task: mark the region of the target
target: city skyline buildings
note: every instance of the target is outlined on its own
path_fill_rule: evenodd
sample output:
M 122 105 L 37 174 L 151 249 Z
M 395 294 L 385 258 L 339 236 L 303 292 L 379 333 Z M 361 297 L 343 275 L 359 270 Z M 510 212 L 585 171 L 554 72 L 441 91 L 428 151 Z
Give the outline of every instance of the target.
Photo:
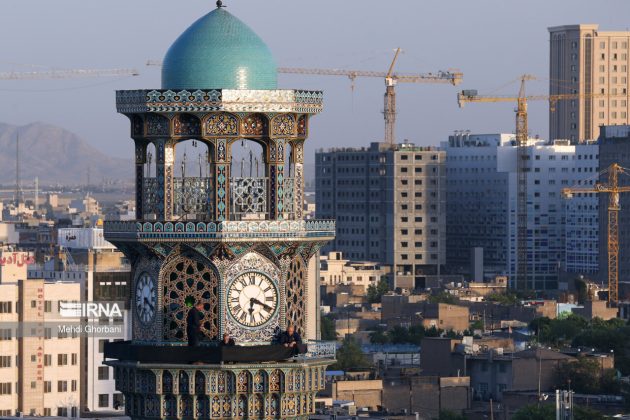
M 413 2 L 400 2 L 393 16 L 379 16 L 377 1 L 349 2 L 341 4 L 320 2 L 315 5 L 282 3 L 287 16 L 306 13 L 320 20 L 334 4 L 333 25 L 344 29 L 326 36 L 308 56 L 293 48 L 306 40 L 299 35 L 293 40 L 283 40 L 267 20 L 261 19 L 261 33 L 271 46 L 288 44 L 278 58 L 279 64 L 308 67 L 353 68 L 385 71 L 391 59 L 392 49 L 400 45 L 405 51 L 398 65 L 401 72 L 434 71 L 455 66 L 465 73 L 464 87 L 491 90 L 525 72 L 546 78 L 548 74 L 548 27 L 583 22 L 598 22 L 602 30 L 626 29 L 622 11 L 630 7 L 623 1 L 607 2 L 620 13 L 610 14 L 606 8 L 593 8 L 587 1 L 531 4 L 522 10 L 499 2 L 491 14 L 479 14 L 476 27 L 489 28 L 472 31 L 464 16 L 473 15 L 477 5 L 459 2 L 457 7 L 463 12 L 453 15 L 447 5 L 420 5 Z M 156 16 L 168 16 L 173 26 L 187 23 L 209 6 L 205 3 L 195 4 L 174 14 L 175 5 L 142 1 L 127 6 L 129 15 L 118 15 L 113 7 L 96 3 L 89 9 L 75 0 L 38 5 L 35 15 L 28 1 L 14 3 L 12 14 L 2 18 L 0 34 L 7 37 L 26 28 L 26 33 L 48 32 L 56 34 L 54 40 L 23 38 L 19 51 L 9 50 L 6 61 L 25 65 L 0 64 L 0 71 L 30 71 L 33 65 L 63 68 L 80 67 L 138 67 L 141 76 L 123 80 L 59 81 L 7 82 L 0 83 L 10 105 L 0 109 L 8 122 L 22 125 L 35 120 L 44 120 L 73 130 L 99 148 L 117 156 L 128 156 L 130 149 L 127 143 L 107 141 L 127 134 L 125 120 L 106 112 L 114 89 L 154 85 L 159 75 L 157 69 L 143 67 L 147 59 L 160 59 L 162 50 L 177 32 L 172 28 L 145 38 L 135 38 L 136 48 L 145 48 L 147 57 L 137 58 L 136 49 L 117 48 L 131 37 L 129 28 L 150 34 L 150 24 L 134 22 L 129 18 L 150 6 Z M 443 138 L 455 129 L 469 129 L 475 132 L 511 132 L 513 123 L 509 107 L 473 107 L 465 112 L 458 111 L 455 96 L 457 89 L 437 86 L 406 86 L 399 91 L 398 137 L 423 145 L 434 143 L 431 139 Z M 282 76 L 279 84 L 289 87 L 299 81 L 307 86 L 323 87 L 331 104 L 330 111 L 321 114 L 322 131 L 315 134 L 313 145 L 307 146 L 306 155 L 311 161 L 314 147 L 333 147 L 340 137 L 349 146 L 360 146 L 363 141 L 380 141 L 382 137 L 382 84 L 377 80 L 358 81 L 353 95 L 348 81 L 341 78 Z M 547 105 L 542 102 L 530 106 L 532 134 L 547 136 Z M 248 23 L 270 13 L 263 5 L 225 2 Z M 54 25 L 55 17 L 64 22 L 63 10 L 75 10 L 86 18 L 67 25 Z M 513 31 L 508 22 L 516 12 L 529 22 L 525 31 Z M 547 89 L 547 81 L 530 83 L 529 92 L 544 93 Z M 94 112 L 86 113 L 79 104 L 87 97 L 94 98 Z M 381 22 L 389 30 L 369 29 L 361 24 L 366 21 Z M 113 48 L 117 52 L 106 59 L 91 52 Z M 351 29 L 350 45 L 337 42 L 338 38 L 345 37 Z M 91 130 L 103 121 L 104 114 L 108 124 L 100 131 Z M 487 66 L 498 51 L 504 59 Z M 495 33 L 512 33 L 508 43 L 504 37 L 495 37 Z M 356 128 L 352 130 L 340 121 L 355 121 Z M 417 133 L 416 121 L 424 125 L 422 135 Z M 503 91 L 513 94 L 518 89 L 515 85 Z M 548 12 L 543 15 L 534 11 L 541 6 Z M 441 33 L 441 37 L 426 37 L 425 33 Z M 82 33 L 83 42 L 75 39 L 75 33 Z M 451 28 L 449 34 L 440 30 L 446 25 Z M 114 35 L 110 28 L 114 25 L 120 28 Z M 395 25 L 385 25 L 391 20 L 400 21 Z M 457 39 L 468 39 L 470 47 Z M 68 106 L 50 107 L 57 102 Z M 74 50 L 84 51 L 81 55 L 73 54 Z M 288 30 L 299 32 L 293 25 Z

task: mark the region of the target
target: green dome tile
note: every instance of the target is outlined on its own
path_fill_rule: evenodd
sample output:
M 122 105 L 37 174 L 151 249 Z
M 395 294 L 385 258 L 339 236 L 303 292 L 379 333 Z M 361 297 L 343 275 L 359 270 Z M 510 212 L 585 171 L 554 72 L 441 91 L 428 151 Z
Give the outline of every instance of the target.
M 244 23 L 222 8 L 217 8 L 192 24 L 173 44 L 168 51 L 163 61 L 162 76 L 162 88 L 175 90 L 188 89 L 236 89 L 265 90 L 277 88 L 277 69 L 274 58 L 266 44 Z

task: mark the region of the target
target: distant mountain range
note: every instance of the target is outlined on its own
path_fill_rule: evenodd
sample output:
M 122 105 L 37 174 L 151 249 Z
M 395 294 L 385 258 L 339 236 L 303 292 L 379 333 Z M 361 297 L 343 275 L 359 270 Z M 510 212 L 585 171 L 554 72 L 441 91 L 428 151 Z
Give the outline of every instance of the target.
M 71 132 L 53 125 L 37 122 L 22 127 L 0 123 L 0 183 L 7 185 L 15 182 L 16 155 L 16 135 L 19 128 L 20 148 L 20 176 L 25 184 L 31 184 L 35 176 L 39 178 L 40 185 L 49 185 L 57 183 L 68 185 L 82 185 L 86 184 L 87 170 L 89 166 L 91 183 L 95 185 L 100 184 L 103 178 L 128 181 L 133 179 L 133 161 L 109 156 L 91 146 L 88 142 Z

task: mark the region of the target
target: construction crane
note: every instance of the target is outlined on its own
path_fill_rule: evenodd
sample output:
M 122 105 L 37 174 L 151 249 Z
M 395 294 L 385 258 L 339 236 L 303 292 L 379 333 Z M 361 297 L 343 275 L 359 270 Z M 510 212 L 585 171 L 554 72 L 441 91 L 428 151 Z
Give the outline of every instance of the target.
M 458 94 L 458 103 L 461 108 L 467 103 L 484 102 L 516 102 L 517 106 L 515 110 L 516 116 L 516 128 L 515 132 L 517 151 L 517 238 L 516 253 L 517 257 L 516 276 L 516 289 L 528 290 L 527 271 L 527 166 L 528 157 L 527 153 L 528 127 L 527 101 L 545 100 L 549 102 L 550 110 L 554 112 L 556 103 L 561 100 L 577 99 L 586 97 L 593 98 L 600 97 L 623 96 L 600 93 L 586 94 L 525 95 L 525 86 L 527 81 L 535 80 L 534 76 L 525 74 L 520 77 L 520 88 L 517 96 L 511 95 L 497 96 L 479 95 L 477 90 L 464 90 Z
M 134 69 L 67 69 L 63 70 L 38 71 L 28 72 L 0 72 L 0 80 L 33 80 L 56 79 L 84 78 L 105 77 L 138 76 L 139 72 Z
M 532 80 L 535 78 L 530 75 L 523 75 L 520 79 L 521 83 L 519 93 L 516 98 L 507 96 L 479 96 L 475 90 L 465 90 L 458 94 L 458 101 L 460 108 L 467 102 L 497 102 L 508 101 L 513 102 L 515 99 L 517 103 L 516 114 L 516 129 L 515 133 L 517 150 L 517 234 L 516 255 L 517 259 L 516 272 L 516 289 L 528 290 L 527 271 L 527 157 L 528 124 L 527 107 L 527 101 L 529 98 L 525 94 L 525 85 L 528 80 Z
M 607 183 L 603 183 L 597 182 L 594 186 L 588 187 L 579 187 L 565 188 L 561 191 L 566 198 L 571 198 L 573 194 L 586 193 L 609 193 L 607 240 L 608 262 L 608 286 L 609 290 L 608 299 L 608 305 L 612 307 L 616 306 L 618 302 L 618 287 L 619 283 L 618 272 L 619 241 L 618 218 L 618 214 L 620 210 L 619 193 L 630 192 L 630 186 L 619 186 L 618 181 L 619 175 L 624 174 L 630 176 L 630 170 L 626 169 L 615 163 L 600 172 L 600 176 L 607 174 Z
M 425 83 L 448 84 L 456 85 L 462 82 L 463 76 L 462 72 L 454 71 L 440 71 L 436 73 L 412 74 L 404 74 L 394 73 L 394 68 L 398 58 L 402 50 L 397 48 L 392 61 L 387 72 L 335 69 L 280 67 L 277 69 L 278 73 L 289 74 L 317 75 L 334 76 L 344 76 L 349 78 L 352 83 L 352 89 L 354 89 L 354 81 L 360 77 L 373 77 L 385 79 L 386 91 L 384 97 L 384 103 L 385 135 L 384 141 L 390 145 L 395 143 L 396 103 L 396 97 L 395 86 L 399 83 Z M 149 66 L 161 66 L 163 62 L 150 60 L 145 63 Z

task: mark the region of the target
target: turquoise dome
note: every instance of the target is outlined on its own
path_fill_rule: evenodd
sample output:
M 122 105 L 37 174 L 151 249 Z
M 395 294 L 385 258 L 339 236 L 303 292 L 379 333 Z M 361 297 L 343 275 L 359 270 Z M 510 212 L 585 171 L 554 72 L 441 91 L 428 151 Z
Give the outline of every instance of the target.
M 274 58 L 265 43 L 244 23 L 222 8 L 217 8 L 192 24 L 170 47 L 163 61 L 162 74 L 162 88 L 175 90 L 210 89 L 237 89 L 264 90 L 277 88 L 277 69 Z

